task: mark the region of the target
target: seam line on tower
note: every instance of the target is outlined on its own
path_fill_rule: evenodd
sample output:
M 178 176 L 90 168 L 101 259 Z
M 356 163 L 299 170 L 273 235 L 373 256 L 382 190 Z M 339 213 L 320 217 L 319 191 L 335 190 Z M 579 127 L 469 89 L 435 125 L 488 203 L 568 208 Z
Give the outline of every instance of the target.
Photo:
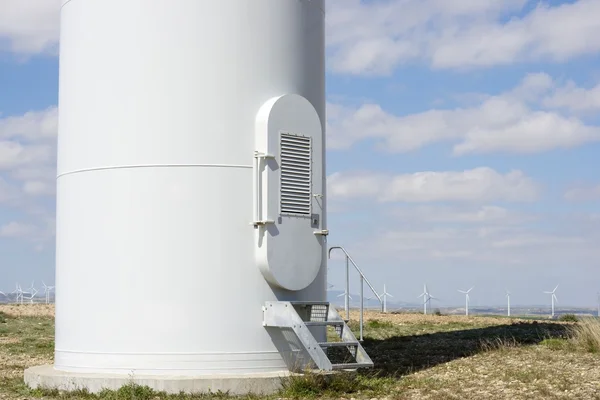
M 107 170 L 122 169 L 149 168 L 166 168 L 189 167 L 196 167 L 219 168 L 234 168 L 251 169 L 254 167 L 251 165 L 243 165 L 221 164 L 146 164 L 144 165 L 133 165 L 113 166 L 101 167 L 87 168 L 70 171 L 62 173 L 57 175 L 56 179 L 64 176 L 69 175 L 86 172 Z

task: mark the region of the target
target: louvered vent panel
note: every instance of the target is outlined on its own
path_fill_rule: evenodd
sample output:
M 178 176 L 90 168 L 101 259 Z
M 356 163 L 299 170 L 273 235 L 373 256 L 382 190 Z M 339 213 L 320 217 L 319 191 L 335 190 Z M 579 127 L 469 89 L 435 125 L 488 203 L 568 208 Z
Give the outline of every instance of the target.
M 282 214 L 307 215 L 311 215 L 311 137 L 301 136 L 282 133 L 280 145 L 281 165 L 281 181 L 280 208 Z

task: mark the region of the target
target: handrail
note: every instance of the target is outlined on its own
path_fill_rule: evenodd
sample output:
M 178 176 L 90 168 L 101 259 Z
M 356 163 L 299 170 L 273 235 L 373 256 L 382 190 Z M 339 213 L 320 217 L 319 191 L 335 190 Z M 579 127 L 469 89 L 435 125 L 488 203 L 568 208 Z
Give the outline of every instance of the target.
M 349 263 L 351 263 L 359 273 L 361 282 L 360 287 L 360 298 L 361 296 L 360 305 L 360 341 L 363 341 L 364 309 L 364 296 L 363 283 L 366 282 L 369 287 L 380 302 L 383 312 L 384 310 L 384 303 L 381 297 L 373 287 L 357 264 L 348 253 L 344 247 L 338 246 L 329 247 L 328 254 L 328 258 L 331 258 L 331 254 L 332 250 L 337 249 L 341 250 L 345 254 L 346 260 L 346 280 L 345 303 L 346 319 L 350 320 L 349 311 Z

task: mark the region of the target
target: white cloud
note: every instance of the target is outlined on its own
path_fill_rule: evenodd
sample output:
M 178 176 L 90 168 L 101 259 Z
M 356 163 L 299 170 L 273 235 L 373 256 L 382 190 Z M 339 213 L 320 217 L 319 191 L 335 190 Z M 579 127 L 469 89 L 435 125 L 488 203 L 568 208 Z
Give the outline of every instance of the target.
M 36 196 L 53 194 L 55 186 L 57 122 L 58 118 L 57 107 L 51 107 L 41 111 L 31 111 L 19 116 L 10 116 L 0 119 L 0 169 L 9 172 L 12 179 L 17 181 L 22 186 L 21 195 L 29 195 Z
M 574 118 L 566 118 L 554 113 L 540 111 L 526 113 L 510 123 L 503 126 L 475 128 L 469 130 L 463 142 L 454 147 L 454 154 L 459 155 L 470 153 L 504 152 L 523 153 L 533 153 L 542 152 L 558 148 L 568 148 L 578 146 L 589 142 L 600 141 L 600 128 L 593 126 L 587 126 L 582 122 Z
M 30 140 L 48 139 L 52 140 L 56 138 L 58 126 L 58 110 L 56 105 L 40 111 L 30 111 L 20 116 L 8 116 L 0 120 L 0 139 L 5 139 L 20 138 Z
M 0 226 L 0 237 L 9 238 L 20 238 L 27 237 L 34 234 L 38 228 L 33 225 L 17 222 L 13 222 Z
M 535 9 L 522 18 L 514 18 L 505 23 L 489 22 L 462 27 L 455 30 L 443 32 L 432 47 L 432 66 L 440 68 L 482 67 L 534 60 L 565 61 L 578 56 L 594 53 L 600 49 L 600 22 L 596 16 L 600 14 L 600 3 L 596 0 L 580 0 L 573 3 L 567 3 L 552 7 L 540 2 Z
M 552 6 L 542 3 L 525 15 L 521 15 L 525 5 L 533 0 L 378 0 L 367 2 L 359 0 L 329 0 L 327 4 L 327 41 L 330 66 L 337 72 L 357 74 L 389 74 L 401 63 L 423 60 L 438 68 L 481 67 L 540 59 L 545 60 L 563 61 L 600 50 L 600 21 L 596 17 L 600 12 L 600 3 L 596 0 L 583 0 Z M 5 49 L 21 55 L 44 53 L 56 54 L 59 40 L 60 0 L 3 0 L 0 4 L 0 45 L 4 43 Z
M 361 241 L 360 247 L 365 257 L 373 257 L 379 259 L 394 259 L 406 262 L 448 262 L 459 257 L 466 262 L 479 264 L 483 268 L 487 265 L 508 265 L 539 266 L 545 263 L 572 262 L 580 257 L 600 256 L 600 252 L 593 241 L 599 237 L 591 238 L 576 235 L 547 233 L 525 226 L 496 230 L 486 235 L 481 235 L 481 229 L 457 226 L 449 228 L 429 227 L 417 227 L 406 230 L 388 228 L 374 236 L 357 238 Z
M 55 193 L 55 186 L 51 185 L 46 181 L 34 180 L 25 181 L 23 185 L 23 192 L 28 195 L 36 196 L 45 195 L 51 195 Z
M 505 238 L 493 241 L 491 245 L 496 248 L 534 247 L 558 246 L 562 245 L 579 244 L 585 243 L 586 239 L 582 237 L 559 236 L 544 234 L 536 234 L 528 233 Z
M 44 217 L 33 223 L 13 221 L 0 225 L 0 238 L 23 240 L 31 243 L 36 251 L 40 251 L 44 249 L 47 244 L 55 235 L 55 223 L 54 218 Z
M 454 144 L 453 155 L 496 152 L 529 153 L 541 152 L 559 148 L 569 148 L 600 140 L 600 127 L 585 124 L 582 120 L 553 111 L 540 109 L 542 101 L 561 91 L 550 76 L 544 73 L 528 74 L 516 87 L 495 96 L 481 96 L 478 104 L 463 108 L 439 110 L 435 109 L 405 116 L 397 116 L 385 111 L 377 104 L 364 104 L 356 109 L 338 104 L 328 104 L 328 148 L 344 149 L 361 140 L 374 139 L 378 149 L 391 153 L 411 151 L 438 142 L 449 142 Z
M 560 108 L 568 110 L 572 112 L 583 113 L 597 112 L 600 108 L 600 85 L 597 85 L 589 89 L 579 87 L 573 82 L 569 82 L 563 87 L 559 88 L 551 95 L 544 99 L 543 103 L 546 107 L 555 108 Z
M 0 204 L 25 215 L 31 220 L 27 223 L 15 221 L 0 226 L 0 237 L 24 240 L 31 242 L 37 250 L 42 249 L 54 235 L 53 224 L 55 209 L 53 199 L 55 191 L 57 115 L 56 106 L 45 110 L 28 112 L 20 116 L 8 116 L 0 119 Z
M 28 55 L 46 52 L 56 54 L 59 37 L 59 24 L 60 0 L 1 0 L 0 5 L 0 51 L 3 43 L 7 44 L 6 49 L 21 55 Z
M 28 165 L 35 163 L 45 163 L 51 160 L 53 156 L 53 147 L 50 145 L 29 145 L 20 143 L 16 141 L 0 141 L 0 169 L 9 170 L 19 166 Z
M 394 210 L 387 211 L 378 206 L 376 213 L 372 207 L 354 212 L 368 212 L 371 226 L 356 230 L 356 234 L 343 240 L 346 246 L 355 254 L 359 254 L 364 265 L 392 264 L 415 265 L 429 271 L 435 266 L 447 268 L 460 266 L 470 268 L 474 271 L 489 268 L 499 269 L 513 265 L 525 268 L 522 272 L 527 274 L 529 270 L 542 271 L 548 268 L 574 264 L 578 265 L 600 257 L 597 243 L 600 238 L 600 225 L 588 218 L 586 230 L 581 231 L 581 219 L 573 215 L 564 216 L 547 212 L 537 214 L 494 206 L 450 208 L 446 206 L 408 206 L 401 212 Z M 386 277 L 392 271 L 379 271 Z M 462 215 L 452 215 L 453 209 Z M 445 277 L 453 272 L 447 271 Z
M 521 171 L 511 171 L 505 174 L 501 174 L 494 170 L 486 167 L 482 167 L 470 170 L 460 171 L 435 172 L 431 171 L 397 175 L 369 172 L 339 172 L 328 176 L 328 194 L 335 201 L 356 198 L 370 198 L 380 202 L 432 202 L 453 201 L 476 202 L 499 201 L 526 202 L 537 200 L 539 187 Z
M 363 2 L 359 0 L 335 0 L 328 3 L 328 35 L 327 40 L 331 66 L 334 71 L 353 74 L 389 74 L 400 64 L 412 61 L 426 61 L 436 68 L 452 68 L 481 67 L 535 60 L 563 61 L 600 50 L 600 21 L 596 16 L 600 14 L 600 3 L 596 0 L 580 0 L 550 7 L 542 2 L 525 15 L 520 15 L 525 5 L 532 1 L 522 0 L 459 0 L 455 1 L 439 0 L 394 0 Z
M 535 220 L 536 216 L 526 213 L 513 211 L 506 208 L 492 205 L 485 205 L 477 207 L 426 205 L 399 208 L 391 211 L 391 215 L 404 221 L 412 224 L 416 223 L 455 224 L 474 224 L 472 225 L 484 224 L 488 227 L 500 225 L 513 225 Z
M 20 194 L 18 189 L 13 185 L 9 184 L 0 174 L 0 204 L 10 204 L 14 202 L 18 199 Z
M 571 201 L 595 201 L 600 200 L 600 185 L 580 185 L 575 187 L 574 187 L 567 190 L 564 196 L 565 199 Z

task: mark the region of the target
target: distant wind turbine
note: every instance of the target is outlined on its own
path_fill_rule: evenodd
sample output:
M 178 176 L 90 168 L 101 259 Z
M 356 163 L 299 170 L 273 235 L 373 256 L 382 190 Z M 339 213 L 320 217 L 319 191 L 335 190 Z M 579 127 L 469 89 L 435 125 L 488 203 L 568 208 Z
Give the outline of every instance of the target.
M 38 293 L 37 289 L 35 289 L 34 285 L 34 281 L 32 281 L 31 287 L 30 287 L 27 289 L 31 291 L 25 292 L 26 293 L 30 294 L 29 300 L 31 304 L 33 304 L 35 295 Z
M 17 282 L 16 285 L 16 289 L 12 292 L 9 294 L 15 294 L 15 303 L 19 303 L 20 300 L 22 304 L 22 298 L 23 292 L 20 285 Z
M 384 283 L 383 294 L 382 292 L 383 298 L 383 312 L 386 313 L 387 313 L 387 296 L 392 297 L 394 297 L 389 293 L 388 293 L 386 289 L 386 285 Z
M 341 297 L 344 296 L 345 298 L 345 309 L 348 310 L 349 306 L 349 300 L 353 300 L 352 296 L 348 293 L 345 290 L 344 292 L 338 295 L 337 297 Z
M 54 289 L 56 287 L 52 286 L 47 286 L 43 280 L 42 283 L 43 285 L 45 296 L 46 305 L 50 303 L 50 291 Z
M 507 289 L 506 291 L 506 295 L 508 304 L 507 312 L 507 316 L 509 316 L 511 315 L 510 304 L 510 293 Z
M 366 297 L 365 298 L 365 308 L 369 308 L 370 301 L 374 299 L 374 297 L 370 296 Z
M 547 294 L 551 294 L 551 306 L 552 308 L 551 317 L 554 317 L 555 313 L 554 311 L 555 309 L 555 301 L 558 302 L 557 298 L 555 294 L 556 291 L 559 285 L 557 285 L 553 291 L 544 291 L 543 293 Z
M 431 296 L 431 295 L 428 291 L 426 284 L 424 284 L 424 290 L 422 294 L 417 297 L 423 297 L 424 311 L 425 316 L 427 313 L 427 304 L 431 302 L 429 301 L 432 299 L 439 300 L 435 297 Z
M 466 298 L 466 300 L 465 315 L 468 316 L 469 314 L 469 295 L 470 291 L 475 287 L 471 287 L 468 291 L 458 290 L 458 292 L 465 294 Z

